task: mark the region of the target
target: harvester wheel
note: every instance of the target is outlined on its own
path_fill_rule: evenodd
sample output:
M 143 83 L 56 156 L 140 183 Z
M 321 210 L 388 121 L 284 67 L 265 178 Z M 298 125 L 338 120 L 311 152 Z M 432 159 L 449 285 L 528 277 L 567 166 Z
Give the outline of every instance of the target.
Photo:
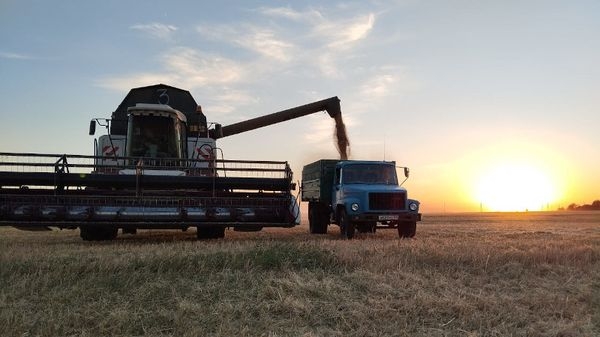
M 118 228 L 114 227 L 103 227 L 89 226 L 91 227 L 85 226 L 87 227 L 80 227 L 80 237 L 85 241 L 103 241 L 112 240 L 116 238 L 118 234 Z
M 225 228 L 223 227 L 217 227 L 213 228 L 213 238 L 217 238 L 216 239 L 220 238 L 224 238 L 225 236 Z
M 398 225 L 398 231 L 399 237 L 404 238 L 411 238 L 415 236 L 416 232 L 416 222 L 414 221 L 406 221 L 404 222 L 399 222 Z
M 215 239 L 224 238 L 225 234 L 225 228 L 223 227 L 198 227 L 197 230 L 197 238 L 200 239 Z
M 342 210 L 340 214 L 340 226 L 342 234 L 343 237 L 347 239 L 351 239 L 354 237 L 355 231 L 355 223 L 352 222 L 348 217 L 345 210 Z

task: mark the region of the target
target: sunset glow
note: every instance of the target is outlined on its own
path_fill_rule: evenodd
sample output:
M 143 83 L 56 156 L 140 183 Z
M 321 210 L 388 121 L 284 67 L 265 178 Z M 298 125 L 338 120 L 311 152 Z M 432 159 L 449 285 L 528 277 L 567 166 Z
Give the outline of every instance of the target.
M 534 211 L 546 209 L 557 197 L 557 187 L 548 174 L 541 169 L 527 164 L 510 164 L 510 163 L 493 168 L 482 174 L 476 184 L 475 198 L 480 202 L 482 210 L 491 211 Z

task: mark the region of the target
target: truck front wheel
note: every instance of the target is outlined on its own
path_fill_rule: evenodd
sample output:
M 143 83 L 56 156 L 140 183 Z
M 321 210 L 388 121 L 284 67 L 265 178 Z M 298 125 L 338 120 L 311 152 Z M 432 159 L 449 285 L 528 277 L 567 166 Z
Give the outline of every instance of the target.
M 352 222 L 348 217 L 345 210 L 341 210 L 340 212 L 339 219 L 339 223 L 341 231 L 342 236 L 347 239 L 351 239 L 354 237 L 355 231 L 355 223 Z
M 411 238 L 415 236 L 416 232 L 416 222 L 414 221 L 405 221 L 403 222 L 399 222 L 398 225 L 398 231 L 399 237 L 404 238 Z

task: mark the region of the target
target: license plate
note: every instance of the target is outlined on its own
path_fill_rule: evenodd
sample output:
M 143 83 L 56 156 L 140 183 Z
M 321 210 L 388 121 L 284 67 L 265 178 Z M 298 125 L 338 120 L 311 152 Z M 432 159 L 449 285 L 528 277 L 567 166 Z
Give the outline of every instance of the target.
M 379 215 L 378 219 L 382 221 L 393 220 L 398 220 L 398 216 L 396 215 Z

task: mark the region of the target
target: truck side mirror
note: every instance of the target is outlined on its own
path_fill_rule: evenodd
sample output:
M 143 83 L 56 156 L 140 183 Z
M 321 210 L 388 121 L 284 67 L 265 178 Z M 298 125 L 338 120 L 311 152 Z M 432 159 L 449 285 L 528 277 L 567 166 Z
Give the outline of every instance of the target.
M 404 167 L 404 174 L 407 179 L 409 176 L 409 174 L 410 172 L 408 167 Z
M 89 129 L 89 135 L 93 135 L 95 134 L 96 126 L 96 122 L 95 120 L 91 120 L 90 122 Z

